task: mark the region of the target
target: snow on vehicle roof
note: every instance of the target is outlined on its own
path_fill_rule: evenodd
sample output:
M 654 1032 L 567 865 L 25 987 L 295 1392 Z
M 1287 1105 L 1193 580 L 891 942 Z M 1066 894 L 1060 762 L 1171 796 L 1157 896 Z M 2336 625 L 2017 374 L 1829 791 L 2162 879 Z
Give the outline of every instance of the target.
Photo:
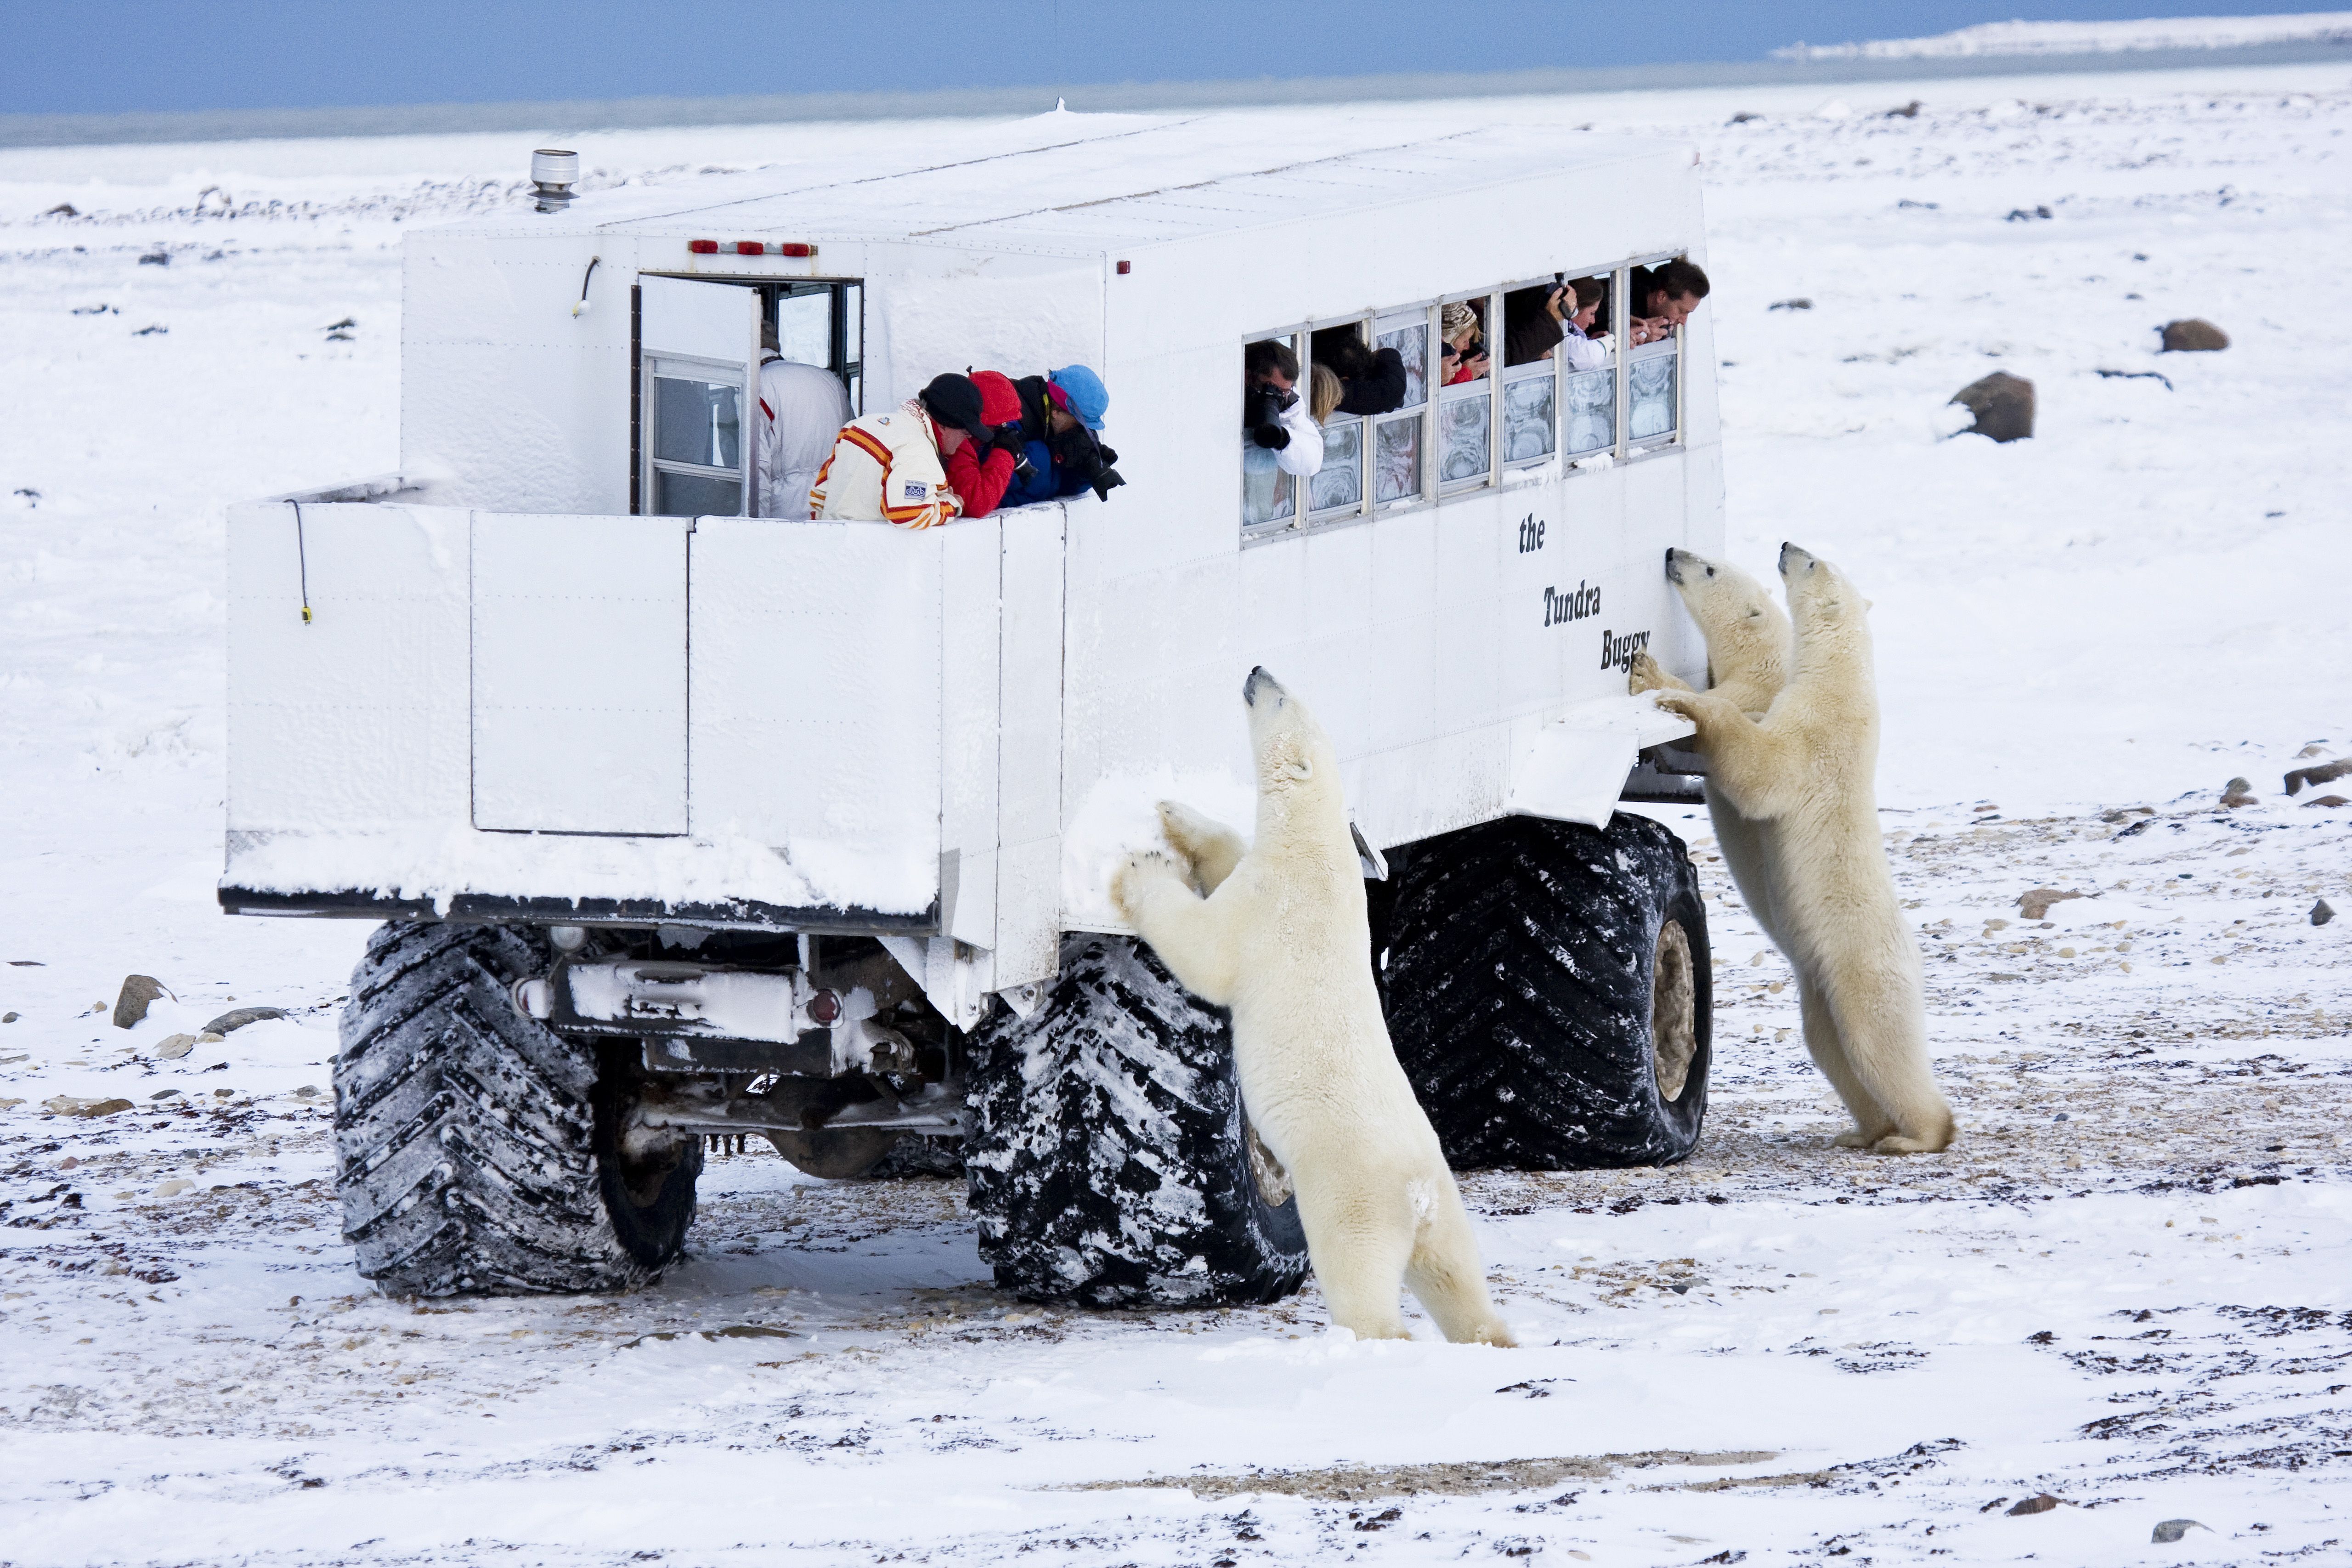
M 1682 143 L 1507 124 L 1414 135 L 1360 121 L 1350 127 L 1354 146 L 1269 142 L 1263 121 L 1227 115 L 1162 118 L 1056 112 L 1000 127 L 944 129 L 937 163 L 860 163 L 854 158 L 779 164 L 746 173 L 701 175 L 693 182 L 583 193 L 564 215 L 453 224 L 470 232 L 599 232 L 848 241 L 895 241 L 1087 255 L 1328 216 L 1654 159 L 1687 167 L 1692 153 Z

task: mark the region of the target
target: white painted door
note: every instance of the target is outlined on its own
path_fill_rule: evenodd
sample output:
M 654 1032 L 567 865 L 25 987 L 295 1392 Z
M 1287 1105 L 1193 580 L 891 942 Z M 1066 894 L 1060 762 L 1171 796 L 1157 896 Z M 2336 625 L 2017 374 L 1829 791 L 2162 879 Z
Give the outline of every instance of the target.
M 758 289 L 739 284 L 646 276 L 640 279 L 640 511 L 658 516 L 755 515 L 756 371 L 761 358 L 761 295 Z
M 470 529 L 472 791 L 474 826 L 478 829 L 604 835 L 680 835 L 688 829 L 688 537 L 693 524 L 684 518 L 520 515 L 476 512 Z

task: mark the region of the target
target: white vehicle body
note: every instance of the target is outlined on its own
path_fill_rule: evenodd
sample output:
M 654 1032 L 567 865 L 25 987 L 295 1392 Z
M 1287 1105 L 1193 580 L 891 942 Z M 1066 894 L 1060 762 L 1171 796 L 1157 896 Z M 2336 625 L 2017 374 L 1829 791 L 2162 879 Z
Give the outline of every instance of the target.
M 1679 356 L 1664 433 L 1628 429 L 1639 350 L 1616 365 L 1610 437 L 1574 463 L 1559 456 L 1560 373 L 1550 364 L 1422 405 L 1416 488 L 1394 500 L 1244 527 L 1239 370 L 1247 341 L 1367 318 L 1376 334 L 1435 318 L 1444 300 L 1704 252 L 1699 181 L 1685 146 L 1496 128 L 1279 167 L 1214 119 L 1160 123 L 1054 116 L 1011 131 L 1011 150 L 922 169 L 793 168 L 584 195 L 567 208 L 420 229 L 405 239 L 400 474 L 231 509 L 226 909 L 247 913 L 414 915 L 877 933 L 955 1022 L 1055 973 L 1064 931 L 1119 929 L 1102 889 L 1115 856 L 1150 835 L 1150 803 L 1170 794 L 1247 825 L 1250 773 L 1237 692 L 1254 664 L 1309 696 L 1339 745 L 1360 832 L 1377 849 L 1520 812 L 1605 823 L 1639 749 L 1689 731 L 1625 694 L 1625 658 L 1640 646 L 1695 680 L 1705 655 L 1660 572 L 1667 546 L 1719 552 L 1723 491 L 1708 310 L 1647 357 Z M 943 371 L 1093 365 L 1112 393 L 1108 431 L 1126 488 L 912 532 L 874 523 L 654 515 L 642 418 L 658 357 L 703 363 L 715 382 L 757 375 L 758 283 L 844 280 L 863 411 L 890 408 Z M 1440 419 L 1493 433 L 1545 395 L 1528 374 L 1552 384 L 1552 452 L 1507 451 L 1461 480 L 1439 480 Z M 1331 473 L 1373 472 L 1336 421 Z

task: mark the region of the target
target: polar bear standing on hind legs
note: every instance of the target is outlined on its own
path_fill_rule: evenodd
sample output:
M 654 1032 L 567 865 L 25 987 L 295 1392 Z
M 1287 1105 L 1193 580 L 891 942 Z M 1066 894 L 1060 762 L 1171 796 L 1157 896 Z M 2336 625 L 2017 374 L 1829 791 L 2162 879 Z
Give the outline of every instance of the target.
M 1669 548 L 1664 568 L 1706 640 L 1709 689 L 1752 717 L 1761 717 L 1785 685 L 1791 654 L 1790 621 L 1764 584 L 1728 563 L 1715 562 L 1691 552 Z M 1775 946 L 1786 947 L 1774 924 L 1764 825 L 1743 817 L 1720 789 L 1707 792 L 1708 813 L 1727 864 L 1751 912 Z M 1634 654 L 1628 680 L 1630 692 L 1693 689 L 1663 668 L 1646 650 Z
M 1758 826 L 1769 910 L 1759 914 L 1796 972 L 1807 1048 L 1854 1117 L 1855 1127 L 1836 1142 L 1885 1154 L 1941 1152 L 1953 1140 L 1954 1120 L 1927 1065 L 1922 963 L 1898 904 L 1877 821 L 1874 784 L 1879 729 L 1866 600 L 1832 563 L 1784 543 L 1780 564 L 1794 628 L 1792 668 L 1759 721 L 1722 692 L 1660 691 L 1658 704 L 1693 719 L 1708 763 L 1710 797 L 1719 791 L 1742 819 Z
M 1393 1053 L 1370 968 L 1369 928 L 1361 871 L 1343 799 L 1336 752 L 1318 724 L 1265 670 L 1254 668 L 1244 688 L 1258 787 L 1255 841 L 1245 853 L 1234 832 L 1170 802 L 1159 807 L 1168 838 L 1187 866 L 1155 852 L 1132 857 L 1113 879 L 1114 900 L 1176 979 L 1208 1003 L 1231 1009 L 1237 1074 L 1251 1125 L 1293 1178 L 1311 1261 L 1335 1323 L 1364 1338 L 1409 1338 L 1400 1312 L 1400 1287 L 1410 1287 L 1450 1341 L 1508 1346 L 1515 1342 L 1490 1300 L 1474 1233 L 1435 1135 Z

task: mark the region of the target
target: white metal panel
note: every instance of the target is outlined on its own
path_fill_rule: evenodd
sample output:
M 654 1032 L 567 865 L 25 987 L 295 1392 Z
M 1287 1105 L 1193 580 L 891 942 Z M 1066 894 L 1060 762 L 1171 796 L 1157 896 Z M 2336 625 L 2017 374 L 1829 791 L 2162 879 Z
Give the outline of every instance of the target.
M 472 526 L 473 823 L 482 829 L 625 835 L 671 835 L 687 831 L 687 520 L 664 518 L 522 516 L 480 512 Z
M 945 934 L 977 948 L 995 946 L 999 795 L 1002 524 L 992 517 L 959 521 L 917 542 L 940 554 L 940 768 L 941 918 Z
M 745 316 L 747 297 L 756 311 L 756 295 L 736 284 L 646 275 L 641 278 L 641 337 L 646 353 L 671 353 L 741 363 L 747 356 Z
M 882 523 L 703 518 L 692 536 L 693 830 L 698 838 L 726 837 L 768 845 L 848 906 L 920 907 L 918 889 L 936 895 L 940 863 L 941 530 L 912 534 Z
M 464 821 L 467 798 L 467 512 L 403 504 L 302 504 L 271 502 L 231 507 L 227 525 L 227 826 L 233 833 L 370 827 L 418 820 Z M 301 616 L 306 575 L 311 618 Z
M 1003 515 L 1003 613 L 1001 649 L 999 834 L 994 980 L 1000 987 L 1048 978 L 1059 968 L 1060 797 L 1063 731 L 1064 507 L 1017 509 Z

